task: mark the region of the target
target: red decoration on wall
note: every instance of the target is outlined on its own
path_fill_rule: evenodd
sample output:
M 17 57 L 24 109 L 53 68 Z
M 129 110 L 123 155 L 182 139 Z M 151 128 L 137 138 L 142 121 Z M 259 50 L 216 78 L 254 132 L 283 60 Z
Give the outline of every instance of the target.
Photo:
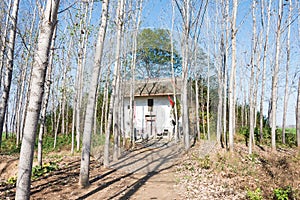
M 170 100 L 170 104 L 173 108 L 175 104 L 175 102 L 169 97 L 171 96 L 168 96 L 169 102 Z

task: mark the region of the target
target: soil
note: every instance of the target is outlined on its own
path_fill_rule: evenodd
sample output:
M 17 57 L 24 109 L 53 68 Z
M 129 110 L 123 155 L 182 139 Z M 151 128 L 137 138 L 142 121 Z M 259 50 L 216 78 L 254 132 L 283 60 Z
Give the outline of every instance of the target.
M 80 160 L 80 155 L 70 156 L 67 151 L 59 154 L 48 155 L 44 162 L 60 158 L 59 169 L 36 179 L 32 181 L 31 192 L 31 199 L 163 199 L 246 199 L 248 191 L 262 190 L 259 194 L 264 199 L 273 199 L 273 191 L 277 188 L 285 188 L 289 186 L 293 189 L 289 199 L 300 199 L 300 155 L 299 150 L 289 148 L 285 149 L 279 148 L 275 154 L 267 147 L 255 147 L 253 155 L 249 156 L 245 145 L 236 143 L 235 152 L 230 153 L 214 142 L 202 141 L 192 148 L 188 153 L 184 153 L 183 148 L 171 142 L 160 140 L 137 145 L 136 149 L 129 151 L 125 151 L 120 159 L 111 163 L 110 168 L 104 168 L 100 160 L 91 159 L 90 186 L 83 188 L 78 187 Z M 14 156 L 0 155 L 0 199 L 14 199 L 15 193 L 15 186 L 4 182 L 16 174 L 18 157 Z
M 90 179 L 90 186 L 83 188 L 78 187 L 78 182 L 80 163 L 80 156 L 64 156 L 62 160 L 59 164 L 59 170 L 56 171 L 32 181 L 31 192 L 31 199 L 180 199 L 178 194 L 174 187 L 176 185 L 175 172 L 175 165 L 179 162 L 182 155 L 182 149 L 177 145 L 163 141 L 154 141 L 152 142 L 138 145 L 133 151 L 126 151 L 119 160 L 111 163 L 110 168 L 104 168 L 101 163 L 93 159 L 91 160 Z M 0 156 L 1 163 L 7 163 L 1 167 L 1 181 L 5 181 L 10 177 L 16 174 L 18 157 Z M 2 182 L 0 189 L 0 199 L 14 199 L 15 191 L 15 187 Z

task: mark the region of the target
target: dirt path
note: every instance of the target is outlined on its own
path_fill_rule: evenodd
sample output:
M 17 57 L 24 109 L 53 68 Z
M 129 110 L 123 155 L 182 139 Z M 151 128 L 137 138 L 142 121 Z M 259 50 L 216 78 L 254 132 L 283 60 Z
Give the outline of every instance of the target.
M 120 160 L 111 163 L 111 169 L 116 174 L 120 175 L 116 178 L 109 181 L 110 185 L 104 190 L 89 195 L 83 196 L 83 198 L 92 199 L 180 199 L 173 187 L 176 183 L 174 169 L 180 155 L 180 151 L 177 145 L 159 141 L 161 142 L 149 143 L 146 147 L 141 147 L 134 151 L 124 154 Z
M 91 161 L 90 179 L 91 185 L 87 188 L 79 188 L 78 181 L 80 162 L 80 157 L 64 157 L 59 170 L 49 174 L 36 180 L 32 181 L 31 193 L 31 199 L 120 199 L 180 199 L 178 192 L 173 188 L 176 184 L 175 171 L 175 166 L 181 156 L 181 152 L 176 145 L 161 141 L 157 141 L 144 146 L 140 146 L 135 150 L 124 154 L 121 159 L 116 162 L 112 162 L 110 169 L 103 168 L 100 164 L 95 161 Z M 4 185 L 0 186 L 0 199 L 14 199 L 15 187 Z

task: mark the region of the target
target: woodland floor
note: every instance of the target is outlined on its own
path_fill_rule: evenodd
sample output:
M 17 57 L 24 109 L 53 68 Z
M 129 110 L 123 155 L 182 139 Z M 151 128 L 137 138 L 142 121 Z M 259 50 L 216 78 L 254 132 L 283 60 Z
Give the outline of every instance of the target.
M 31 199 L 138 199 L 165 199 L 169 200 L 176 199 L 246 199 L 246 193 L 260 188 L 263 199 L 273 199 L 273 189 L 290 186 L 292 190 L 291 199 L 300 199 L 300 152 L 296 149 L 279 149 L 276 153 L 272 153 L 268 147 L 255 147 L 253 156 L 248 156 L 246 146 L 242 144 L 236 144 L 234 153 L 230 153 L 219 147 L 213 142 L 202 141 L 195 146 L 187 153 L 183 153 L 183 149 L 174 144 L 163 141 L 152 141 L 152 143 L 138 145 L 135 150 L 125 152 L 120 160 L 112 163 L 109 169 L 103 168 L 100 162 L 92 159 L 91 163 L 90 178 L 91 185 L 86 188 L 79 188 L 78 182 L 80 163 L 80 156 L 71 156 L 65 151 L 48 159 L 55 160 L 60 156 L 59 169 L 44 176 L 32 181 L 31 192 Z M 0 155 L 0 199 L 14 199 L 15 187 L 4 182 L 16 174 L 18 157 L 14 156 Z

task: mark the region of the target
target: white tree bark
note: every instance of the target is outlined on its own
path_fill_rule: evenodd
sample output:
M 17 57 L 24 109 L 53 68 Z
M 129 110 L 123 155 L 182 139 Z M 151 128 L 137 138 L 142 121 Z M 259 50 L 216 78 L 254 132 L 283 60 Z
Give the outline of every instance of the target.
M 137 49 L 137 45 L 138 33 L 139 29 L 140 21 L 142 10 L 143 1 L 141 0 L 136 6 L 136 10 L 137 10 L 134 17 L 134 24 L 135 22 L 134 28 L 133 39 L 132 50 L 133 54 L 131 62 L 131 77 L 130 96 L 130 124 L 131 140 L 132 148 L 136 147 L 135 146 L 134 124 L 134 120 L 135 112 L 134 114 L 135 107 L 134 103 L 135 79 L 135 71 L 136 65 Z
M 7 11 L 5 20 L 5 24 L 4 27 L 1 27 L 2 31 L 2 33 L 0 37 L 1 38 L 0 58 L 0 89 L 2 86 L 2 82 L 3 70 L 5 59 L 5 54 L 7 39 L 7 34 L 9 23 L 10 16 L 9 16 L 11 11 L 12 5 L 12 0 L 9 0 L 8 5 L 8 7 L 6 8 L 3 5 L 3 11 L 5 8 Z M 2 12 L 1 15 L 3 14 L 6 12 Z M 0 144 L 1 146 L 1 142 Z M 3 3 L 4 5 L 4 2 Z
M 231 27 L 231 32 L 232 52 L 232 58 L 231 63 L 232 61 L 231 68 L 230 80 L 229 91 L 229 147 L 230 151 L 233 151 L 234 145 L 234 126 L 235 126 L 234 122 L 235 116 L 234 118 L 235 112 L 235 108 L 234 101 L 235 103 L 234 96 L 234 87 L 236 76 L 235 78 L 236 70 L 236 32 L 237 32 L 236 28 L 236 24 L 237 8 L 238 4 L 237 0 L 233 0 L 232 16 Z
M 287 37 L 286 44 L 286 56 L 287 54 L 286 63 L 286 80 L 285 85 L 284 104 L 283 113 L 282 132 L 282 143 L 285 144 L 286 142 L 286 136 L 285 132 L 286 126 L 286 118 L 288 105 L 289 95 L 289 75 L 290 57 L 290 41 L 291 25 L 292 5 L 292 1 L 289 1 L 289 11 L 287 23 L 288 27 Z
M 264 139 L 263 138 L 263 115 L 264 105 L 265 87 L 266 74 L 267 60 L 268 44 L 270 25 L 271 7 L 272 0 L 269 0 L 267 11 L 267 24 L 264 44 L 263 57 L 263 62 L 262 77 L 261 90 L 260 109 L 260 140 Z M 261 5 L 262 12 L 260 13 L 264 13 L 264 0 L 262 0 Z M 262 22 L 264 22 L 264 18 L 262 15 Z
M 24 137 L 22 143 L 20 154 L 20 158 L 18 168 L 18 175 L 16 187 L 16 199 L 18 200 L 29 199 L 30 195 L 31 175 L 33 158 L 35 138 L 36 136 L 37 126 L 40 112 L 44 87 L 46 70 L 48 65 L 49 52 L 54 29 L 56 25 L 57 21 L 57 13 L 59 5 L 59 0 L 48 0 L 46 6 L 43 16 L 41 16 L 40 31 L 38 41 L 37 49 L 34 56 L 33 71 L 32 78 L 30 83 L 29 106 L 28 104 L 27 117 L 25 123 L 24 133 Z
M 181 97 L 182 107 L 182 122 L 184 138 L 184 142 L 185 150 L 189 150 L 190 146 L 189 119 L 188 100 L 187 95 L 188 97 L 187 87 L 188 89 L 188 81 L 189 61 L 189 43 L 190 23 L 190 0 L 184 0 L 183 13 L 183 23 L 184 21 L 183 28 L 183 40 L 182 51 L 183 49 L 182 56 L 182 82 L 183 80 Z
M 0 146 L 1 148 L 2 139 L 3 127 L 8 104 L 9 95 L 11 86 L 11 82 L 12 78 L 14 54 L 15 45 L 16 33 L 18 16 L 19 4 L 19 0 L 14 0 L 12 9 L 11 18 L 11 23 L 9 27 L 9 39 L 7 45 L 7 60 L 6 71 L 4 79 L 4 91 L 3 89 L 0 105 Z
M 207 71 L 208 69 L 207 74 L 207 96 L 206 107 L 207 117 L 206 115 L 207 119 L 207 138 L 209 141 L 211 137 L 210 128 L 210 44 L 208 44 L 208 48 L 207 52 L 208 50 L 207 57 Z M 207 30 L 211 29 L 210 28 L 209 24 L 209 20 L 207 16 Z
M 94 58 L 94 65 L 91 83 L 88 97 L 88 101 L 86 111 L 84 128 L 83 135 L 83 143 L 81 160 L 79 184 L 84 187 L 89 185 L 89 171 L 90 157 L 91 141 L 92 135 L 93 121 L 95 105 L 99 74 L 100 73 L 103 51 L 105 37 L 107 25 L 109 0 L 103 0 L 102 4 L 101 25 L 99 29 L 97 42 L 95 50 L 96 50 Z
M 41 166 L 42 166 L 42 149 L 43 139 L 43 135 L 45 131 L 46 113 L 48 105 L 49 98 L 50 94 L 52 73 L 53 65 L 54 52 L 56 33 L 56 27 L 54 31 L 52 40 L 51 45 L 50 51 L 51 51 L 49 59 L 49 64 L 47 68 L 47 74 L 46 72 L 47 79 L 45 82 L 45 87 L 44 91 L 42 107 L 40 119 L 40 125 L 38 139 L 38 165 Z
M 251 67 L 250 79 L 249 90 L 250 90 L 249 95 L 250 112 L 249 116 L 250 120 L 249 137 L 249 145 L 248 143 L 249 150 L 249 154 L 252 154 L 252 146 L 254 134 L 254 118 L 255 120 L 254 113 L 255 115 L 254 110 L 254 98 L 253 100 L 254 90 L 254 72 L 256 65 L 255 67 L 256 49 L 257 40 L 256 33 L 256 0 L 253 0 L 252 3 L 252 19 L 253 23 L 252 28 L 252 48 L 251 59 L 250 63 Z
M 223 77 L 224 75 L 223 82 L 223 90 L 224 94 L 223 107 L 223 130 L 224 146 L 228 147 L 227 136 L 227 117 L 228 91 L 228 85 L 227 87 L 228 81 L 228 70 L 227 63 L 229 52 L 229 46 L 228 42 L 229 38 L 229 0 L 226 0 L 225 3 L 225 11 L 223 11 L 224 15 L 223 13 L 224 23 L 226 24 L 225 29 L 225 39 L 224 37 L 225 42 L 223 42 L 223 46 L 225 45 L 224 49 L 223 58 Z
M 118 3 L 118 11 L 116 23 L 117 23 L 117 35 L 116 54 L 115 65 L 114 69 L 112 87 L 112 92 L 109 107 L 108 120 L 106 130 L 105 138 L 104 155 L 104 165 L 105 167 L 109 167 L 109 162 L 110 164 L 109 157 L 109 142 L 111 126 L 114 130 L 115 126 L 120 126 L 117 124 L 113 124 L 113 118 L 115 101 L 118 94 L 119 93 L 115 90 L 118 88 L 117 82 L 118 84 L 120 63 L 121 48 L 121 44 L 123 21 L 123 14 L 124 0 L 119 0 Z
M 300 147 L 300 77 L 299 75 L 298 84 L 298 92 L 297 99 L 296 114 L 296 127 L 297 141 L 297 145 L 299 149 Z
M 173 36 L 175 17 L 175 4 L 174 0 L 172 0 L 172 21 L 170 37 L 171 43 L 171 65 L 173 86 L 173 91 L 174 107 L 173 109 L 174 115 L 175 124 L 173 134 L 176 144 L 179 140 L 179 138 L 178 127 L 179 127 L 178 120 L 177 100 L 176 83 L 176 81 L 174 67 L 174 49 Z M 197 122 L 197 127 L 198 135 L 200 135 L 199 126 L 199 125 Z M 198 104 L 196 102 L 196 109 Z M 199 114 L 200 113 L 196 112 L 198 115 L 199 116 Z M 199 119 L 199 117 L 197 118 Z M 196 121 L 198 122 L 200 121 Z M 197 102 L 197 99 L 196 100 Z
M 282 4 L 282 0 L 279 0 L 278 5 L 278 15 L 276 33 L 276 46 L 275 59 L 275 63 L 272 76 L 272 90 L 271 99 L 272 104 L 271 111 L 271 142 L 272 150 L 275 151 L 276 149 L 276 120 L 277 102 L 278 82 L 279 63 L 280 55 L 280 50 L 281 44 L 280 46 L 281 32 L 281 22 L 283 13 Z

